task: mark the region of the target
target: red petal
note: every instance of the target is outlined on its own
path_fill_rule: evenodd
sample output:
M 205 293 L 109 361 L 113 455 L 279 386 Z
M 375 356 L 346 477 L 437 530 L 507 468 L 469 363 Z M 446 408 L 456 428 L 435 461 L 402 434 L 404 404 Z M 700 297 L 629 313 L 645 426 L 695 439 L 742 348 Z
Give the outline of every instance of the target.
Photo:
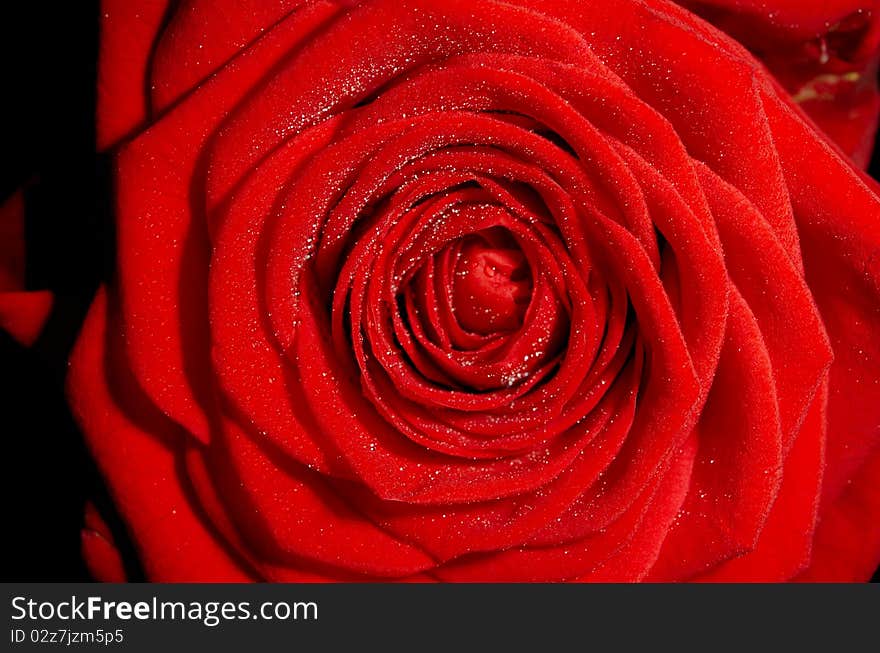
M 155 41 L 158 37 L 171 0 L 101 0 L 100 50 L 98 70 L 97 125 L 97 140 L 99 149 L 109 148 L 141 126 L 148 118 L 148 68 Z
M 37 340 L 51 311 L 53 300 L 53 294 L 49 291 L 35 291 L 31 292 L 0 292 L 0 328 L 5 329 L 16 341 L 25 346 L 30 346 Z
M 251 578 L 230 556 L 189 502 L 185 485 L 180 476 L 179 461 L 173 443 L 182 441 L 178 428 L 138 398 L 139 394 L 132 380 L 125 376 L 125 360 L 118 346 L 118 324 L 114 318 L 108 327 L 107 291 L 101 290 L 96 297 L 71 358 L 71 367 L 67 383 L 69 398 L 92 453 L 105 479 L 115 504 L 130 530 L 148 578 L 154 581 L 213 581 L 241 582 Z M 130 405 L 138 407 L 137 414 L 131 415 L 116 402 L 121 394 Z
M 742 556 L 726 562 L 695 579 L 700 581 L 721 582 L 780 582 L 788 580 L 805 568 L 810 559 L 817 518 L 818 502 L 825 463 L 824 454 L 827 390 L 824 386 L 815 398 L 783 469 L 783 484 L 754 549 Z
M 101 582 L 119 583 L 126 582 L 127 578 L 120 553 L 117 548 L 111 531 L 93 503 L 89 502 L 85 506 L 84 525 L 81 531 L 81 543 L 82 553 L 88 569 L 94 579 Z
M 816 533 L 810 565 L 796 580 L 811 582 L 821 581 L 836 582 L 863 582 L 869 580 L 880 563 L 880 464 L 880 451 L 876 451 L 849 482 L 833 503 L 823 508 L 820 514 L 820 521 Z

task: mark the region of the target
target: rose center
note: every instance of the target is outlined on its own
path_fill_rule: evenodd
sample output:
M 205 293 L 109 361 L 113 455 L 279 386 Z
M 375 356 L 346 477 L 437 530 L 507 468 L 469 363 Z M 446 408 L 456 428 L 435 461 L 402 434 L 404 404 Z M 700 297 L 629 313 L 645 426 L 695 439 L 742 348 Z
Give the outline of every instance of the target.
M 487 334 L 503 331 L 513 331 L 521 326 L 532 294 L 532 283 L 531 272 L 526 258 L 513 238 L 503 230 L 491 229 L 466 238 L 461 245 L 455 269 L 452 297 L 456 316 L 461 326 L 474 333 Z

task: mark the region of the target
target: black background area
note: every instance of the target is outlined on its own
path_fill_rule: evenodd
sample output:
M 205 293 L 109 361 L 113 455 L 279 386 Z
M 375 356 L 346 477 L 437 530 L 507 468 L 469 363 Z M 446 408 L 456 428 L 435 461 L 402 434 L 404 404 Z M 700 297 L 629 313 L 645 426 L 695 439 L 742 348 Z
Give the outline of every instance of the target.
M 54 290 L 56 304 L 46 328 L 33 348 L 22 348 L 0 330 L 0 431 L 2 451 L 4 549 L 0 577 L 5 581 L 73 581 L 90 580 L 80 555 L 80 531 L 85 500 L 94 501 L 117 534 L 124 532 L 62 395 L 67 356 L 95 290 L 112 268 L 113 229 L 108 206 L 109 164 L 107 157 L 95 153 L 94 111 L 99 9 L 97 0 L 79 0 L 54 4 L 9 2 L 0 4 L 0 152 L 0 200 L 23 186 L 26 190 L 28 217 L 27 283 L 29 288 Z M 129 543 L 118 537 L 131 580 L 143 579 Z M 880 157 L 875 156 L 870 169 L 875 178 L 880 170 Z

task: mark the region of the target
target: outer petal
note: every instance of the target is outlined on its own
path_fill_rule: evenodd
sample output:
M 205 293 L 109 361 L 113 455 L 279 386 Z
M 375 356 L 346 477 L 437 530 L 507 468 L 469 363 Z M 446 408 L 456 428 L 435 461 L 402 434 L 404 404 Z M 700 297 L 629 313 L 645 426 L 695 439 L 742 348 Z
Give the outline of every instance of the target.
M 72 357 L 68 385 L 72 405 L 93 455 L 107 482 L 111 494 L 131 533 L 148 577 L 154 581 L 183 581 L 188 580 L 237 582 L 249 580 L 250 576 L 227 552 L 194 509 L 180 475 L 179 462 L 172 445 L 182 437 L 177 428 L 140 398 L 135 384 L 122 368 L 124 361 L 113 335 L 119 331 L 107 325 L 116 323 L 109 317 L 108 296 L 102 289 L 95 299 Z M 129 415 L 117 401 L 117 396 L 124 394 L 126 403 L 138 413 Z
M 265 35 L 260 41 L 239 56 L 150 129 L 125 146 L 118 156 L 117 203 L 119 282 L 123 319 L 132 367 L 145 390 L 164 411 L 186 427 L 194 437 L 205 440 L 209 430 L 207 412 L 212 402 L 205 299 L 209 250 L 204 225 L 204 207 L 197 199 L 202 180 L 199 171 L 201 149 L 231 108 L 284 55 L 339 8 L 319 2 L 289 17 L 289 23 Z
M 818 501 L 824 467 L 825 415 L 826 392 L 824 387 L 816 396 L 799 435 L 786 461 L 783 472 L 783 484 L 775 503 L 753 550 L 741 557 L 730 560 L 701 576 L 696 580 L 715 582 L 780 582 L 788 580 L 803 569 L 809 562 L 816 525 Z
M 781 84 L 825 133 L 860 166 L 866 167 L 873 148 L 880 104 L 877 81 L 877 70 L 880 59 L 880 5 L 874 0 L 775 0 L 768 2 L 753 0 L 679 0 L 681 4 L 695 11 L 745 45 L 763 61 Z
M 244 2 L 237 0 L 183 0 L 177 3 L 167 25 L 155 44 L 155 52 L 149 73 L 151 83 L 150 102 L 155 112 L 162 112 L 222 66 L 241 50 L 249 47 L 256 38 L 292 11 L 304 4 L 306 0 L 251 0 Z
M 769 0 L 696 0 L 686 0 L 682 4 L 694 6 L 708 6 L 740 12 L 744 14 L 762 18 L 774 26 L 807 34 L 819 31 L 826 27 L 828 22 L 837 22 L 845 16 L 871 5 L 871 0 Z
M 117 548 L 111 531 L 93 503 L 88 502 L 85 509 L 84 524 L 81 533 L 81 540 L 82 554 L 88 569 L 94 579 L 103 582 L 112 582 L 116 583 L 125 582 L 127 578 L 120 552 Z
M 147 89 L 148 85 L 148 70 L 153 48 L 171 0 L 101 0 L 100 52 L 98 70 L 97 125 L 98 148 L 104 149 L 112 146 L 144 123 L 148 115 Z
M 880 501 L 877 478 L 880 453 L 880 287 L 880 200 L 877 195 L 877 185 L 843 163 L 822 143 L 805 138 L 806 127 L 795 121 L 783 122 L 777 108 L 779 150 L 787 166 L 790 186 L 804 190 L 792 197 L 802 239 L 807 277 L 836 353 L 830 376 L 827 467 L 814 562 L 803 578 L 813 580 L 852 580 L 869 578 L 880 557 Z
M 880 452 L 875 452 L 854 477 L 833 504 L 824 508 L 814 542 L 812 560 L 809 567 L 795 579 L 800 581 L 861 582 L 869 580 L 880 563 L 880 461 Z
M 830 338 L 835 359 L 831 369 L 828 414 L 828 468 L 823 493 L 826 502 L 834 499 L 880 443 L 880 252 L 880 198 L 877 194 L 877 186 L 838 157 L 827 144 L 810 136 L 809 128 L 800 121 L 790 119 L 791 114 L 778 98 L 769 95 L 767 104 L 788 186 L 792 189 L 791 197 L 803 249 L 806 277 Z
M 777 496 L 781 478 L 781 433 L 776 389 L 772 379 L 772 369 L 756 320 L 738 293 L 734 292 L 726 340 L 716 378 L 698 427 L 700 450 L 687 499 L 671 528 L 650 577 L 651 580 L 679 580 L 753 547 Z

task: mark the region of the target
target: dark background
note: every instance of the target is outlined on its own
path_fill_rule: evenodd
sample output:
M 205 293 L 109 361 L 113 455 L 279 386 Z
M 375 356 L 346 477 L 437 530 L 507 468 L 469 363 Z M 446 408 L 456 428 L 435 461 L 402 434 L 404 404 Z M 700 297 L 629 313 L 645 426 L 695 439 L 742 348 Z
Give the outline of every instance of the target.
M 0 25 L 5 33 L 0 41 L 0 201 L 22 186 L 26 187 L 27 223 L 27 288 L 54 290 L 56 304 L 43 334 L 31 349 L 22 348 L 0 330 L 0 436 L 2 444 L 4 551 L 0 576 L 4 581 L 78 581 L 90 579 L 80 556 L 80 532 L 84 502 L 89 499 L 95 502 L 116 533 L 121 525 L 66 405 L 62 389 L 67 356 L 97 285 L 111 271 L 113 234 L 108 201 L 109 163 L 107 157 L 94 154 L 94 98 L 98 29 L 98 0 L 78 0 L 53 4 L 12 2 L 0 3 Z M 131 580 L 144 578 L 128 544 L 120 542 Z M 870 169 L 875 177 L 880 169 L 880 157 L 875 156 Z
M 2 437 L 3 517 L 5 540 L 2 580 L 80 581 L 91 579 L 80 557 L 80 531 L 85 500 L 93 500 L 116 532 L 123 532 L 106 491 L 66 405 L 62 389 L 67 357 L 97 286 L 111 271 L 113 233 L 108 201 L 109 159 L 95 154 L 94 111 L 99 9 L 97 0 L 80 0 L 52 4 L 13 2 L 0 3 L 0 113 L 0 198 L 4 199 L 18 188 L 26 188 L 27 288 L 54 290 L 55 304 L 47 326 L 33 348 L 20 347 L 0 329 L 0 433 Z M 143 579 L 127 543 L 120 541 L 132 580 Z

